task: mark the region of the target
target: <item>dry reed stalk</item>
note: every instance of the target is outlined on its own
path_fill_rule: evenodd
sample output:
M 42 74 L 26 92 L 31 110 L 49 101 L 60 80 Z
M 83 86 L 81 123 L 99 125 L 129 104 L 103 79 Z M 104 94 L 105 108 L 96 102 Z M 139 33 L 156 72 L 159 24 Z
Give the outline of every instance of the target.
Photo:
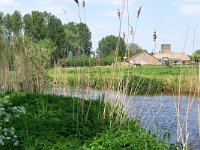
M 184 135 L 184 123 L 181 122 L 181 118 L 180 114 L 181 108 L 181 97 L 182 99 L 181 90 L 182 85 L 181 82 L 183 75 L 181 69 L 180 70 L 179 78 L 178 87 L 178 98 L 177 105 L 175 105 L 176 110 L 177 114 L 177 142 L 180 142 L 180 139 L 183 145 L 183 149 L 187 149 L 187 145 L 189 134 L 187 129 L 188 123 L 187 124 L 188 120 L 188 116 L 190 108 L 189 101 L 188 99 L 188 104 L 186 114 L 186 118 L 185 123 L 186 127 L 185 128 L 186 132 Z M 183 51 L 184 53 L 186 45 L 189 32 L 190 28 L 190 25 L 187 30 L 187 32 L 184 44 Z
M 148 129 L 150 125 L 154 122 L 157 116 L 160 112 L 162 108 L 163 103 L 162 102 L 162 94 L 161 97 L 161 102 L 159 107 L 156 113 L 151 121 L 151 123 L 150 121 L 146 127 L 146 129 Z
M 82 3 L 82 5 L 84 9 L 84 23 L 86 23 L 85 10 L 86 4 L 85 0 L 83 0 Z
M 135 37 L 137 29 L 139 19 L 142 8 L 142 7 L 141 5 L 137 12 L 137 17 L 135 27 L 133 34 L 133 39 L 132 43 L 134 44 L 135 40 Z
M 119 46 L 120 44 L 121 39 L 122 25 L 122 20 L 124 12 L 125 6 L 126 1 L 124 0 L 122 0 L 122 9 L 120 12 L 119 8 L 117 13 L 119 18 L 119 28 L 118 39 L 116 47 L 115 56 L 115 65 L 117 65 L 118 61 Z
M 129 41 L 130 27 L 130 18 L 129 5 L 129 0 L 126 1 L 127 5 L 126 8 L 127 6 L 127 13 L 128 17 L 127 22 L 127 31 L 126 42 L 125 42 L 126 44 L 126 50 L 124 58 L 125 63 L 126 62 L 125 59 L 128 58 L 129 58 L 129 48 L 128 50 Z M 125 39 L 124 37 L 124 42 L 125 40 Z
M 78 11 L 80 22 L 81 24 L 81 18 L 80 11 L 79 0 L 74 0 L 75 2 L 76 4 L 77 2 L 78 10 Z

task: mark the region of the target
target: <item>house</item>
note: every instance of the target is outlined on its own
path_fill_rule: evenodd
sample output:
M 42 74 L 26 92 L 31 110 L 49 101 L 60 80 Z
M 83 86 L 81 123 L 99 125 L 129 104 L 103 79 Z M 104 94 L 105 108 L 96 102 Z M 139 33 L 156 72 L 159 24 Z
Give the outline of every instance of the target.
M 155 52 L 154 57 L 159 60 L 159 64 L 163 64 L 167 62 L 169 62 L 171 64 L 189 64 L 190 60 L 189 56 L 186 55 L 188 54 L 182 53 L 156 53 Z
M 141 64 L 142 65 L 147 64 L 156 65 L 154 64 L 159 64 L 158 58 L 157 60 L 154 56 L 153 56 L 145 52 L 141 52 L 143 53 L 140 53 L 134 56 L 129 59 L 128 60 L 129 64 L 133 65 L 136 64 Z
M 166 62 L 170 64 L 189 64 L 190 62 L 190 60 L 189 55 L 188 57 L 186 53 L 172 53 L 171 48 L 171 44 L 162 44 L 161 47 L 161 51 L 160 49 L 159 53 L 155 53 L 152 55 L 149 54 L 145 52 L 140 53 L 136 55 L 129 59 L 128 60 L 129 64 L 133 65 L 140 64 L 148 64 L 152 65 L 161 64 L 166 64 Z
M 172 53 L 171 46 L 171 44 L 162 44 L 161 47 L 161 51 L 159 53 L 155 53 L 154 56 L 155 58 L 159 60 L 159 64 L 166 64 L 164 63 L 169 62 L 171 64 L 189 64 L 190 58 L 186 55 L 188 54 L 182 53 Z

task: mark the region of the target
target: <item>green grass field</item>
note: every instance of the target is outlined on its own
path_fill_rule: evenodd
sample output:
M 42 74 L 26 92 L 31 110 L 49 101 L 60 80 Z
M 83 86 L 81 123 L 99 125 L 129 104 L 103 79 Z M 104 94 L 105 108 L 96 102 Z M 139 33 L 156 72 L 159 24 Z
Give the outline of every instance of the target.
M 159 86 L 166 86 L 171 89 L 169 90 L 172 92 L 177 92 L 180 86 L 183 93 L 188 93 L 190 89 L 191 88 L 194 92 L 196 88 L 197 90 L 197 84 L 198 70 L 199 69 L 194 66 L 173 66 L 169 67 L 165 66 L 144 66 L 135 68 L 131 67 L 119 67 L 115 69 L 114 69 L 110 66 L 106 67 L 86 67 L 64 68 L 56 68 L 49 70 L 49 75 L 52 81 L 65 82 L 66 82 L 73 86 L 84 82 L 86 83 L 90 82 L 91 85 L 92 83 L 92 87 L 101 87 L 105 85 L 107 85 L 112 81 L 117 84 L 122 80 L 127 78 L 132 80 L 128 82 L 135 82 L 135 84 L 140 84 L 141 86 L 145 86 L 140 83 L 136 83 L 136 80 L 142 82 L 144 79 L 146 83 L 146 87 L 149 83 L 150 82 L 157 84 L 163 83 Z

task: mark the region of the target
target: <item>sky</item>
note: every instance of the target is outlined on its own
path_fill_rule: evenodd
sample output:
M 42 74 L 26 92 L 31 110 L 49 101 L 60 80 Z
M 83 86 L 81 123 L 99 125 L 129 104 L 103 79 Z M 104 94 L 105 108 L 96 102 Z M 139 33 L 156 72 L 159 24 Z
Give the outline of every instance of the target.
M 156 29 L 157 36 L 156 45 L 156 51 L 159 52 L 161 44 L 171 44 L 173 52 L 184 52 L 188 54 L 192 54 L 194 50 L 200 49 L 200 0 L 128 0 L 129 5 L 124 10 L 124 14 L 122 20 L 122 32 L 125 32 L 127 38 L 128 36 L 128 21 L 134 30 L 136 26 L 137 16 L 137 12 L 140 6 L 142 6 L 140 17 L 139 17 L 135 34 L 134 41 L 133 37 L 129 36 L 128 41 L 133 42 L 137 44 L 148 51 L 148 52 L 152 52 L 154 48 L 153 33 Z M 117 14 L 117 9 L 122 10 L 122 0 L 85 0 L 86 4 L 85 15 L 85 22 L 89 27 L 92 33 L 93 50 L 96 50 L 98 46 L 98 42 L 104 37 L 110 35 L 114 35 L 118 36 L 119 32 L 119 20 Z M 8 13 L 12 13 L 16 10 L 20 11 L 22 15 L 29 13 L 33 10 L 46 11 L 50 12 L 54 15 L 61 19 L 63 23 L 74 22 L 79 22 L 79 17 L 78 8 L 74 0 L 0 0 L 0 9 L 4 14 Z M 82 21 L 84 21 L 84 12 L 82 7 L 80 7 Z M 81 4 L 83 0 L 79 0 Z M 66 14 L 62 11 L 65 10 Z M 129 20 L 128 17 L 128 13 L 129 11 Z

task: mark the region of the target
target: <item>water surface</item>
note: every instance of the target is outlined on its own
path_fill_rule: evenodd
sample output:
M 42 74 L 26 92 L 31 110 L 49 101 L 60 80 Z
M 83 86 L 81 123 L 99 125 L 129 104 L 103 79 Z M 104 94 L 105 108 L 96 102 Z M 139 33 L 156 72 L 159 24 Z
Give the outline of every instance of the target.
M 192 98 L 185 96 L 136 96 L 138 95 L 132 96 L 125 96 L 124 94 L 114 91 L 106 89 L 102 91 L 91 89 L 84 90 L 79 88 L 69 88 L 65 89 L 61 88 L 52 88 L 54 89 L 49 89 L 48 93 L 54 93 L 59 95 L 63 95 L 82 98 L 83 99 L 91 99 L 95 100 L 104 97 L 104 99 L 115 103 L 119 102 L 123 104 L 129 117 L 135 117 L 139 118 L 143 126 L 149 130 L 156 131 L 161 135 L 164 135 L 164 133 L 169 132 L 171 133 L 171 143 L 175 143 L 177 140 L 177 104 L 180 99 L 180 119 L 181 125 L 183 129 L 181 136 L 179 135 L 181 143 L 182 137 L 184 138 L 184 136 L 188 135 L 189 139 L 188 143 L 192 149 L 200 149 L 200 139 L 198 135 L 198 97 L 192 97 Z M 186 131 L 186 117 L 188 105 L 190 109 L 189 109 L 187 125 L 187 134 Z

